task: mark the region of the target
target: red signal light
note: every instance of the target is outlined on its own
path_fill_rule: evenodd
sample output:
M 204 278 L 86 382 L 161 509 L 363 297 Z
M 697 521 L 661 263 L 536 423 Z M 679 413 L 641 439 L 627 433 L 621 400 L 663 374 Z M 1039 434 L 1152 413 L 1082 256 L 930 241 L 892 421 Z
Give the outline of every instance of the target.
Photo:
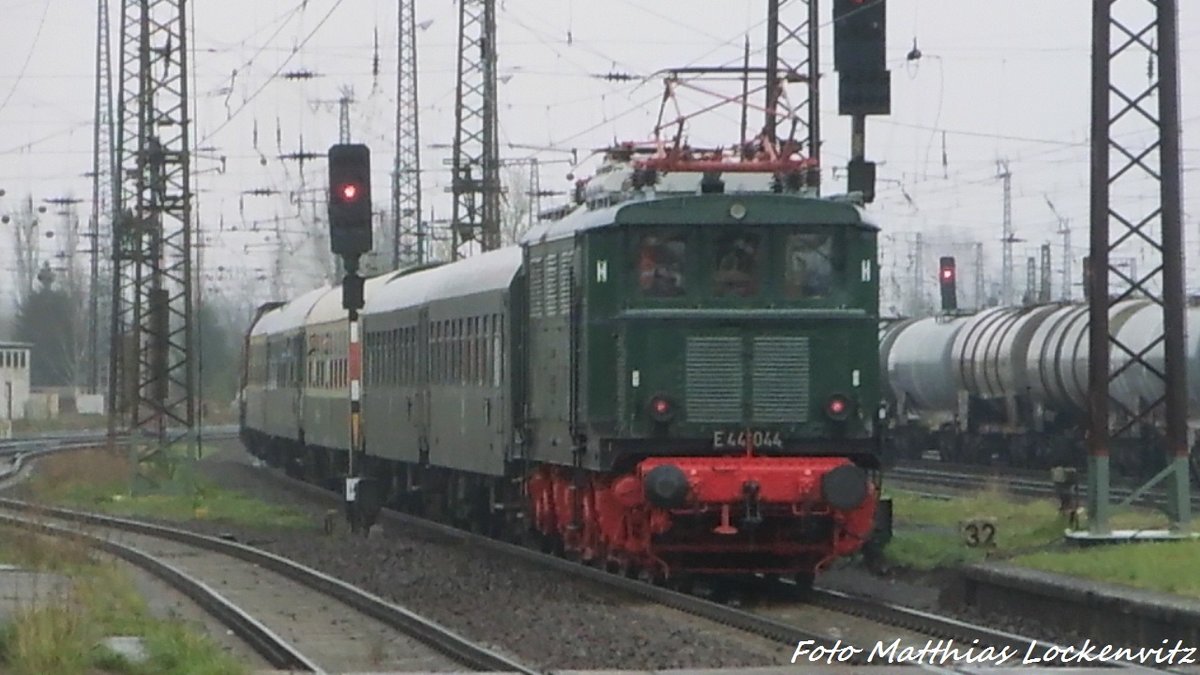
M 659 415 L 664 415 L 669 412 L 670 406 L 668 402 L 664 399 L 658 399 L 654 401 L 653 405 L 655 413 Z
M 954 268 L 946 267 L 941 269 L 940 275 L 942 282 L 948 282 L 954 280 Z
M 356 200 L 360 194 L 360 187 L 352 183 L 342 184 L 338 189 L 339 194 L 343 202 L 352 202 Z

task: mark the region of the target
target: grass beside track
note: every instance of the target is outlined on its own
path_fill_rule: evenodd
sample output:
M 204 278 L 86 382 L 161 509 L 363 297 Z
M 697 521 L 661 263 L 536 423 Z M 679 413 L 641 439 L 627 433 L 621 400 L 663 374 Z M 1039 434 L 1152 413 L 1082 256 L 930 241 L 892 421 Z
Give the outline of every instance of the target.
M 112 453 L 102 449 L 75 452 L 43 458 L 28 485 L 33 499 L 121 516 L 158 518 L 183 521 L 204 520 L 268 528 L 293 528 L 316 527 L 311 518 L 299 512 L 240 493 L 220 488 L 202 478 L 188 475 L 186 464 L 161 463 L 140 465 L 135 473 L 130 455 L 122 449 Z
M 68 582 L 61 593 L 46 589 L 40 600 L 19 608 L 0 629 L 0 659 L 5 671 L 23 675 L 71 675 L 101 672 L 129 675 L 209 675 L 246 673 L 246 669 L 205 636 L 196 633 L 180 621 L 152 615 L 132 582 L 114 562 L 102 560 L 81 544 L 7 529 L 0 531 L 0 561 L 64 575 Z M 98 641 L 109 636 L 142 636 L 149 660 L 137 665 L 98 645 Z
M 885 551 L 892 564 L 916 570 L 927 571 L 990 559 L 1000 559 L 1031 568 L 1144 589 L 1200 598 L 1200 574 L 1196 573 L 1196 560 L 1200 560 L 1200 541 L 1124 544 L 1080 548 L 1063 540 L 1067 522 L 1052 501 L 1013 497 L 997 487 L 968 496 L 935 499 L 904 491 L 891 491 L 894 502 L 895 536 Z M 1113 529 L 1145 529 L 1166 527 L 1166 518 L 1157 512 L 1130 508 L 1115 513 L 1110 522 Z M 996 526 L 995 546 L 990 548 L 967 547 L 960 530 L 961 523 L 977 518 L 990 519 Z
M 1197 572 L 1196 561 L 1200 559 L 1200 541 L 1179 541 L 1173 542 L 1117 544 L 1070 550 L 1040 552 L 1015 558 L 1012 562 L 1028 567 L 1101 581 L 1122 584 L 1142 589 L 1200 598 L 1200 576 Z
M 1053 549 L 1061 544 L 1068 523 L 1051 500 L 1033 500 L 1015 497 L 998 488 L 992 488 L 967 496 L 936 499 L 904 491 L 893 491 L 895 535 L 886 552 L 893 564 L 917 570 L 931 570 L 994 558 L 1006 558 Z M 989 520 L 995 527 L 994 546 L 969 547 L 960 529 L 963 523 L 977 519 Z M 1136 508 L 1118 512 L 1113 518 L 1113 527 L 1122 528 L 1161 527 L 1165 521 L 1156 514 Z

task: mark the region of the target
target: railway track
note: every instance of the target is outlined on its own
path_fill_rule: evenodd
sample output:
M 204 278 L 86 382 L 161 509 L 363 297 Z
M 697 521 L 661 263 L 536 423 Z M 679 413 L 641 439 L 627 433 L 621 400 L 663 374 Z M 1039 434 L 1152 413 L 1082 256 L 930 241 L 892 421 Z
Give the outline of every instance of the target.
M 249 546 L 170 527 L 0 498 L 0 525 L 23 528 L 51 536 L 74 538 L 148 570 L 191 598 L 242 639 L 274 667 L 301 672 L 345 671 L 349 660 L 358 662 L 359 670 L 374 669 L 363 646 L 372 634 L 390 642 L 402 669 L 432 672 L 469 670 L 534 674 L 540 672 L 457 634 L 425 618 L 318 571 Z M 0 476 L 3 480 L 17 474 L 27 459 L 80 447 L 74 441 L 22 454 Z M 347 653 L 347 648 L 360 651 L 358 656 Z M 304 654 L 296 644 L 305 644 Z
M 93 447 L 98 443 L 107 441 L 107 432 L 96 430 L 82 430 L 63 432 L 48 432 L 0 440 L 0 457 L 10 457 L 46 449 L 53 449 L 57 451 Z M 238 437 L 238 428 L 234 425 L 221 425 L 201 428 L 201 435 L 204 440 L 228 440 Z M 116 439 L 117 444 L 125 444 L 138 440 L 137 436 L 122 435 Z
M 532 550 L 401 512 L 384 510 L 379 521 L 398 530 L 418 531 L 486 551 L 586 580 L 616 593 L 664 606 L 728 627 L 777 642 L 791 650 L 804 643 L 811 653 L 848 654 L 847 664 L 880 663 L 892 641 L 900 641 L 907 646 L 943 641 L 961 650 L 974 646 L 976 654 L 985 646 L 1023 655 L 1030 651 L 1042 653 L 1062 647 L 1053 643 L 1002 631 L 940 615 L 819 588 L 804 592 L 785 581 L 761 579 L 754 583 L 783 603 L 740 609 Z M 246 546 L 170 528 L 0 499 L 0 508 L 31 509 L 75 522 L 120 529 L 178 541 L 199 540 L 271 570 L 274 565 L 301 567 L 292 562 Z M 324 504 L 341 506 L 340 496 L 323 488 L 285 476 L 280 471 L 265 469 L 261 475 Z M 390 604 L 309 568 L 301 568 L 332 588 L 351 590 L 383 606 Z M 502 663 L 474 662 L 473 668 L 531 673 L 537 671 L 506 660 Z M 925 670 L 937 672 L 968 672 L 955 664 L 943 662 L 939 664 L 916 663 Z M 1106 664 L 1142 672 L 1171 672 L 1128 663 Z M 883 657 L 868 662 L 873 642 L 885 651 Z M 401 609 L 391 605 L 363 613 L 388 613 Z M 841 628 L 839 637 L 830 637 L 830 625 Z M 451 654 L 455 648 L 441 647 L 438 651 Z M 496 658 L 494 653 L 483 658 Z
M 384 509 L 380 515 L 380 522 L 401 531 L 418 531 L 470 546 L 474 550 L 485 551 L 592 582 L 614 592 L 664 606 L 786 645 L 790 650 L 806 642 L 811 653 L 845 653 L 849 646 L 858 650 L 843 663 L 879 665 L 879 660 L 867 661 L 873 644 L 880 643 L 885 650 L 896 639 L 907 645 L 923 645 L 928 641 L 952 641 L 960 650 L 975 645 L 976 655 L 985 645 L 1023 655 L 1029 652 L 1040 654 L 1063 648 L 1061 645 L 910 608 L 821 588 L 803 591 L 787 581 L 759 578 L 749 585 L 785 602 L 741 609 L 533 550 L 405 513 Z M 341 505 L 341 496 L 322 488 L 287 476 L 276 470 L 263 468 L 264 475 L 298 492 L 331 505 Z M 952 665 L 915 664 L 933 672 L 961 672 Z M 1164 671 L 1129 663 L 1105 664 L 1147 673 Z M 841 635 L 831 638 L 831 625 Z
M 1004 469 L 971 465 L 950 464 L 934 461 L 903 461 L 888 469 L 887 475 L 890 482 L 920 487 L 935 487 L 974 492 L 998 485 L 1011 494 L 1024 497 L 1058 499 L 1058 491 L 1052 481 L 1041 477 L 1045 473 L 1016 469 Z M 1129 502 L 1136 506 L 1157 507 L 1165 503 L 1165 495 L 1162 490 L 1152 489 L 1135 496 Z M 1122 485 L 1113 485 L 1109 492 L 1113 499 L 1123 501 L 1133 496 L 1136 488 Z M 1074 494 L 1079 504 L 1085 503 L 1087 493 L 1086 476 L 1081 474 Z M 1200 509 L 1200 494 L 1193 494 L 1192 499 L 1192 509 Z M 925 493 L 932 497 L 943 497 L 945 493 Z

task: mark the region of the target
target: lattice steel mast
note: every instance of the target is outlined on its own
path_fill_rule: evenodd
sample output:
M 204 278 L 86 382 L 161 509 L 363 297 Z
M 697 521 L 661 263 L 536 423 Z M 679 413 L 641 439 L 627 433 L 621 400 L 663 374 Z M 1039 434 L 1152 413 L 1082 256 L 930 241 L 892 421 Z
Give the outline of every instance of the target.
M 105 247 L 100 244 L 104 234 L 111 235 L 118 199 L 117 173 L 113 143 L 115 134 L 114 121 L 109 0 L 98 0 L 93 141 L 92 198 L 92 210 L 89 226 L 90 248 L 90 279 L 88 309 L 88 332 L 87 339 L 88 359 L 87 388 L 90 393 L 99 393 L 101 360 L 100 331 L 100 297 L 102 293 L 100 274 L 100 256 Z
M 1013 302 L 1014 290 L 1013 271 L 1013 244 L 1019 241 L 1015 236 L 1012 218 L 1012 200 L 1011 183 L 1012 175 L 1007 161 L 998 161 L 997 166 L 997 177 L 1002 181 L 1003 191 L 1002 252 L 1002 269 L 1001 294 L 1000 299 L 1003 306 L 1011 306 Z
M 821 134 L 820 123 L 819 0 L 768 0 L 767 44 L 766 55 L 767 63 L 766 116 L 764 132 L 768 139 L 778 140 L 778 123 L 781 118 L 790 125 L 785 134 L 790 138 L 805 139 L 805 155 L 817 162 L 817 169 L 807 178 L 812 186 L 819 187 Z M 807 83 L 799 100 L 791 101 L 781 98 L 784 83 L 800 82 Z
M 497 123 L 496 46 L 495 0 L 459 0 L 459 22 L 456 100 L 456 125 L 452 161 L 452 191 L 454 199 L 451 221 L 453 259 L 465 257 L 468 242 L 478 238 L 482 251 L 492 250 L 500 246 L 500 185 Z
M 395 153 L 392 177 L 392 216 L 393 220 L 392 259 L 393 269 L 404 263 L 422 264 L 426 261 L 427 245 L 421 206 L 420 143 L 418 105 L 418 86 L 415 12 L 415 0 L 399 0 L 398 58 L 397 75 L 397 107 L 395 137 Z
M 1126 0 L 1093 0 L 1093 16 L 1090 244 L 1089 267 L 1090 353 L 1089 376 L 1089 536 L 1108 536 L 1110 439 L 1156 429 L 1152 416 L 1166 421 L 1161 447 L 1166 453 L 1166 467 L 1142 489 L 1166 481 L 1167 509 L 1173 530 L 1187 529 L 1190 521 L 1189 464 L 1184 326 L 1185 307 L 1181 189 L 1177 0 L 1148 0 L 1145 4 Z M 1124 344 L 1109 327 L 1110 308 L 1117 302 L 1134 296 L 1148 299 L 1161 308 L 1162 334 L 1147 337 L 1147 344 Z M 1141 371 L 1141 378 L 1155 378 L 1163 382 L 1162 396 L 1130 409 L 1109 395 L 1111 382 L 1121 374 Z M 1130 240 L 1139 243 L 1150 268 L 1143 276 L 1121 270 L 1112 254 Z M 1157 185 L 1159 201 L 1141 199 L 1147 194 L 1147 181 Z M 1110 275 L 1120 281 L 1119 292 L 1110 297 Z
M 121 429 L 153 431 L 161 446 L 182 435 L 192 441 L 196 415 L 193 325 L 193 291 L 187 41 L 184 0 L 123 0 L 122 17 L 118 154 L 120 165 L 120 216 L 113 229 L 113 284 L 109 434 Z

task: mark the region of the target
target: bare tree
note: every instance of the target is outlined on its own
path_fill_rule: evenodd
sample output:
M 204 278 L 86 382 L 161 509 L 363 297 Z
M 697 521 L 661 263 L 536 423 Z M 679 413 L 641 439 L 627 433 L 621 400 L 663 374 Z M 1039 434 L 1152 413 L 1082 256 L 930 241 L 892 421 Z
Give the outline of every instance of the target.
M 532 200 L 530 194 L 530 183 L 525 164 L 505 166 L 503 178 L 504 185 L 503 202 L 501 213 L 501 241 L 504 246 L 517 244 L 522 236 L 532 225 Z
M 16 272 L 17 276 L 16 301 L 18 306 L 23 306 L 34 291 L 40 261 L 37 231 L 39 223 L 31 195 L 27 195 L 16 214 L 3 217 L 11 221 L 14 251 L 16 258 Z

